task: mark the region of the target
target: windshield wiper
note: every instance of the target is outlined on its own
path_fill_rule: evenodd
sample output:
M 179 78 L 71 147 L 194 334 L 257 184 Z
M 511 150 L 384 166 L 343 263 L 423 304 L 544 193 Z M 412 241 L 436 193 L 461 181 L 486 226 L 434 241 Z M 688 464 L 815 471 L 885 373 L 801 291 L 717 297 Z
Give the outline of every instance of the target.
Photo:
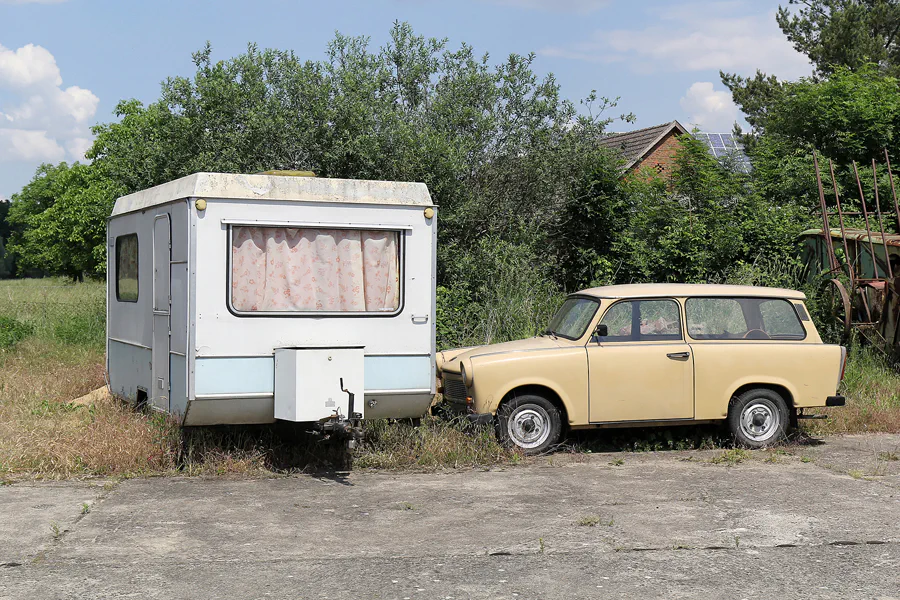
M 541 334 L 541 336 L 548 335 L 553 339 L 556 340 L 557 338 L 556 334 L 552 331 L 552 330 L 548 329 Z

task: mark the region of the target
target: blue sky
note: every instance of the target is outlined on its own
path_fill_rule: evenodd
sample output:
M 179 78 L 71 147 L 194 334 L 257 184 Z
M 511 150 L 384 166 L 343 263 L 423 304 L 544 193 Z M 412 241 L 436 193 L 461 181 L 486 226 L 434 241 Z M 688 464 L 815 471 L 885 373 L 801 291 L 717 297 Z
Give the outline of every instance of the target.
M 0 0 L 0 196 L 9 197 L 29 181 L 40 162 L 76 161 L 90 144 L 90 125 L 114 119 L 113 110 L 119 99 L 137 98 L 147 103 L 157 99 L 161 81 L 169 76 L 193 74 L 191 54 L 209 40 L 217 60 L 245 51 L 248 42 L 294 51 L 303 58 L 319 59 L 336 30 L 349 35 L 367 35 L 375 46 L 382 45 L 394 20 L 408 21 L 420 35 L 450 38 L 451 48 L 464 41 L 499 61 L 510 53 L 536 52 L 535 68 L 540 74 L 555 73 L 565 96 L 576 101 L 595 89 L 602 95 L 621 98 L 615 113 L 632 112 L 638 117 L 634 125 L 616 124 L 615 131 L 644 127 L 676 119 L 712 131 L 727 131 L 741 116 L 718 77 L 719 69 L 751 75 L 757 68 L 790 80 L 809 74 L 810 68 L 804 57 L 793 50 L 773 20 L 778 0 L 625 1 L 621 0 L 391 0 L 309 2 L 282 0 L 153 0 Z

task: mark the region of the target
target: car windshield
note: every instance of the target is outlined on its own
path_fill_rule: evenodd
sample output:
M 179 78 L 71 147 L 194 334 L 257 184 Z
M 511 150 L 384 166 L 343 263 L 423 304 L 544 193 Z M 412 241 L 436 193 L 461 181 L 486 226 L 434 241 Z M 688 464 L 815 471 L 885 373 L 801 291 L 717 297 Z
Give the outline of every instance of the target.
M 575 297 L 567 299 L 560 309 L 551 320 L 545 334 L 558 336 L 570 339 L 577 339 L 583 336 L 587 328 L 594 316 L 599 306 L 598 302 L 592 299 L 581 297 Z

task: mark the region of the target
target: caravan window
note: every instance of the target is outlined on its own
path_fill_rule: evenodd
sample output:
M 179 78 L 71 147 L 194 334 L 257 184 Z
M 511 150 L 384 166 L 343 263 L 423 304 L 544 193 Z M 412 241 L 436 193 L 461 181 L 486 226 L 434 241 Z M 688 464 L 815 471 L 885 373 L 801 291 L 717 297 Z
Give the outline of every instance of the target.
M 353 312 L 389 315 L 399 311 L 401 299 L 400 234 L 396 231 L 278 227 L 232 226 L 230 230 L 231 260 L 230 306 L 235 313 Z
M 137 302 L 139 290 L 138 281 L 138 238 L 136 233 L 116 237 L 115 250 L 116 288 L 116 299 L 121 302 Z

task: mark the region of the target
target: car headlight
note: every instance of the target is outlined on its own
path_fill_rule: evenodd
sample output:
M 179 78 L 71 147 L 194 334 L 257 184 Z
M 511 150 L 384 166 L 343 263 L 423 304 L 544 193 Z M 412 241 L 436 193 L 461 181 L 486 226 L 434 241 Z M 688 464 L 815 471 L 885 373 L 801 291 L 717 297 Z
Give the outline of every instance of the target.
M 460 363 L 460 373 L 464 383 L 469 388 L 472 384 L 473 374 L 471 368 L 467 370 L 464 362 L 462 360 Z

